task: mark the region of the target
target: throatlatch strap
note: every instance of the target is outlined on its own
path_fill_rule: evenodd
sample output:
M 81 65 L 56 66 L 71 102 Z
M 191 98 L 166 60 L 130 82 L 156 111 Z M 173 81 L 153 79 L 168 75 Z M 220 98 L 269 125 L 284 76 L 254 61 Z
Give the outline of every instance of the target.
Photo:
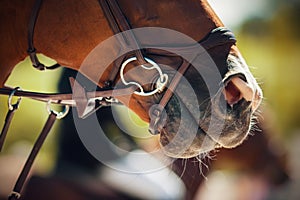
M 20 198 L 20 193 L 24 184 L 29 173 L 33 163 L 37 155 L 47 136 L 53 125 L 56 120 L 57 115 L 53 112 L 51 112 L 39 136 L 35 143 L 31 152 L 28 158 L 27 159 L 25 164 L 20 175 L 19 176 L 12 193 L 11 194 L 8 198 L 10 200 L 16 200 Z

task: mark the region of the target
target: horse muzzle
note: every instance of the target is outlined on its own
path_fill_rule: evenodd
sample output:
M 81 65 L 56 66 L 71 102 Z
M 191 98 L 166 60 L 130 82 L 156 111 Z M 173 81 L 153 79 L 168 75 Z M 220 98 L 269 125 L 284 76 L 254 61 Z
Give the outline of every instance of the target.
M 214 96 L 201 103 L 205 110 L 202 112 L 200 108 L 187 106 L 187 104 L 192 105 L 193 103 L 186 101 L 193 98 L 184 98 L 182 94 L 180 99 L 172 98 L 166 109 L 168 118 L 165 122 L 160 135 L 160 144 L 166 155 L 178 158 L 186 158 L 193 157 L 212 150 L 219 147 L 233 148 L 239 145 L 246 139 L 251 128 L 254 113 L 258 108 L 262 100 L 262 92 L 251 73 L 245 70 L 244 66 L 237 66 L 227 73 L 223 81 L 223 88 Z M 200 109 L 201 113 L 200 117 L 195 117 L 194 112 L 195 109 Z M 180 89 L 184 84 L 178 87 L 181 92 L 185 89 Z

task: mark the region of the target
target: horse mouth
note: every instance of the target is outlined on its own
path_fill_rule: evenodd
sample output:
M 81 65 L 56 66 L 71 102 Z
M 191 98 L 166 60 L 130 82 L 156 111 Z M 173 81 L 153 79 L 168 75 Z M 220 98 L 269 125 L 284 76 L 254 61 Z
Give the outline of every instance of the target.
M 178 99 L 173 98 L 165 109 L 168 114 L 168 118 L 166 123 L 160 134 L 160 146 L 166 155 L 175 158 L 189 158 L 194 157 L 221 147 L 229 148 L 233 148 L 241 144 L 246 138 L 250 129 L 253 113 L 250 102 L 244 99 L 242 99 L 233 106 L 225 104 L 226 107 L 219 102 L 222 95 L 211 100 L 203 103 L 207 107 L 197 122 L 186 107 L 181 108 L 180 115 L 179 112 L 174 112 L 180 103 Z

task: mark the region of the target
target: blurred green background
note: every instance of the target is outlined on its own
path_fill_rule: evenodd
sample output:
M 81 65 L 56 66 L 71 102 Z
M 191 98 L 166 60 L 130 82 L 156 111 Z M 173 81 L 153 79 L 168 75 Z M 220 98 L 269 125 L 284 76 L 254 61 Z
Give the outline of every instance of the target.
M 300 87 L 300 64 L 299 66 L 300 58 L 300 1 L 296 0 L 264 0 L 244 1 L 233 0 L 223 1 L 211 0 L 212 5 L 223 21 L 233 29 L 237 36 L 238 40 L 238 46 L 244 57 L 261 86 L 264 93 L 264 105 L 269 107 L 269 111 L 276 123 L 274 124 L 279 131 L 283 138 L 287 138 L 299 131 L 300 123 L 300 111 L 299 107 L 300 97 L 299 91 Z M 228 10 L 224 10 L 224 6 L 229 7 Z
M 11 125 L 1 154 L 14 154 L 24 156 L 28 155 L 32 147 L 33 143 L 37 138 L 47 119 L 48 114 L 46 108 L 46 104 L 41 102 L 36 101 L 25 98 L 23 98 L 20 103 L 19 109 L 16 111 Z M 39 71 L 33 68 L 28 56 L 24 61 L 20 62 L 15 68 L 6 83 L 7 86 L 14 87 L 18 86 L 23 90 L 52 93 L 57 92 L 57 84 L 62 70 L 61 69 L 45 72 Z M 43 173 L 50 170 L 55 161 L 55 142 L 56 134 L 49 134 L 49 137 L 44 145 L 36 163 L 41 163 L 37 169 Z M 7 96 L 0 96 L 1 105 L 0 106 L 0 127 L 2 129 L 8 108 L 7 102 L 8 98 Z M 55 63 L 54 61 L 44 56 L 39 55 L 41 62 L 49 64 Z M 54 131 L 59 127 L 59 121 L 55 124 Z
M 275 12 L 267 18 L 256 17 L 248 20 L 241 26 L 238 32 L 239 46 L 249 65 L 254 67 L 252 71 L 255 74 L 263 89 L 265 98 L 265 102 L 274 116 L 276 127 L 282 135 L 282 137 L 288 137 L 296 132 L 300 126 L 300 113 L 299 104 L 300 100 L 299 87 L 300 81 L 299 77 L 300 73 L 299 59 L 300 53 L 300 39 L 299 35 L 300 27 L 300 1 L 278 1 L 278 7 L 273 9 Z

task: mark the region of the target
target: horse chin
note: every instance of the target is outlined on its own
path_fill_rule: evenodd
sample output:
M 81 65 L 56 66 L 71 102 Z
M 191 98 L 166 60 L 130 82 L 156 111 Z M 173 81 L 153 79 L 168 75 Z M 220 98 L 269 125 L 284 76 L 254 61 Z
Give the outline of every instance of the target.
M 168 114 L 168 119 L 164 127 L 161 131 L 160 138 L 160 146 L 166 155 L 175 158 L 189 158 L 194 157 L 221 147 L 229 148 L 233 148 L 241 144 L 246 139 L 250 129 L 251 123 L 251 119 L 253 115 L 251 108 L 250 103 L 243 99 L 232 107 L 227 105 L 226 111 L 218 105 L 214 105 L 213 101 L 207 102 L 206 110 L 198 123 L 196 121 L 186 108 L 181 109 L 180 114 L 178 110 L 178 105 L 174 104 L 168 105 L 166 110 Z
M 185 137 L 191 133 L 187 132 L 183 133 L 179 133 L 182 134 L 179 138 L 178 135 L 174 137 L 173 134 L 166 132 L 164 128 L 160 136 L 160 145 L 165 155 L 166 155 L 173 158 L 188 158 L 195 157 L 203 153 L 205 153 L 213 150 L 219 147 L 220 147 L 220 145 L 208 137 L 208 138 L 204 139 L 206 135 L 200 128 L 198 132 L 197 131 L 197 136 L 193 138 L 192 142 L 189 138 Z M 188 141 L 190 142 L 185 142 Z

